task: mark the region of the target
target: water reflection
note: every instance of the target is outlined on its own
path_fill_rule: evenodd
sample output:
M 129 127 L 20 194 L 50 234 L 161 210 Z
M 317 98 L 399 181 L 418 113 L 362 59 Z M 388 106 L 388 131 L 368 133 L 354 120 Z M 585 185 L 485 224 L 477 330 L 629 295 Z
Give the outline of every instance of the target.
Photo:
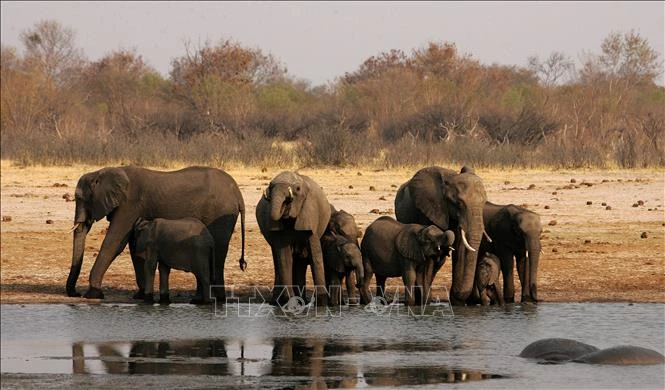
M 497 378 L 502 376 L 440 365 L 424 366 L 400 366 L 396 359 L 390 359 L 391 363 L 376 359 L 375 353 L 384 353 L 392 356 L 427 351 L 444 353 L 452 348 L 444 343 L 392 343 L 382 342 L 364 343 L 348 340 L 341 342 L 319 338 L 295 338 L 283 337 L 266 340 L 237 340 L 215 339 L 166 341 L 142 341 L 88 344 L 75 342 L 72 346 L 72 367 L 75 374 L 105 373 L 110 374 L 193 375 L 243 376 L 293 378 L 294 382 L 320 388 L 354 388 L 362 385 L 379 386 L 415 385 L 459 382 Z

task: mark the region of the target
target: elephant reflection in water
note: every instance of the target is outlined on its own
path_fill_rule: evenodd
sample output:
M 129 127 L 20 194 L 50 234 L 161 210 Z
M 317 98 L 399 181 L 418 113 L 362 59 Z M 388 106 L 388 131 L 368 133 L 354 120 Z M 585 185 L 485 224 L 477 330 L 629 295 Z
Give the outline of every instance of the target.
M 357 384 L 357 367 L 351 363 L 345 363 L 339 360 L 324 358 L 349 353 L 358 352 L 361 348 L 350 344 L 344 346 L 321 339 L 287 338 L 275 338 L 273 342 L 273 346 L 270 375 L 281 376 L 310 376 L 313 381 L 309 384 L 309 388 L 317 389 L 336 388 L 355 388 Z M 329 380 L 328 377 L 342 377 L 342 379 Z
M 103 365 L 106 374 L 178 374 L 189 375 L 193 374 L 216 375 L 227 375 L 231 373 L 227 358 L 227 354 L 223 340 L 198 340 L 196 341 L 159 342 L 141 341 L 132 343 L 128 358 L 118 350 L 118 345 L 114 343 L 96 345 L 99 358 Z M 80 374 L 88 373 L 85 364 L 83 343 L 76 343 L 72 345 L 73 367 L 73 373 Z M 208 363 L 204 360 L 198 360 L 194 363 L 189 363 L 184 360 L 191 358 L 221 358 L 220 363 Z
M 500 375 L 483 373 L 475 371 L 455 370 L 439 366 L 415 366 L 411 367 L 388 367 L 372 368 L 366 369 L 364 374 L 365 382 L 371 386 L 412 386 L 429 384 L 452 383 L 472 381 L 496 378 L 500 378 Z

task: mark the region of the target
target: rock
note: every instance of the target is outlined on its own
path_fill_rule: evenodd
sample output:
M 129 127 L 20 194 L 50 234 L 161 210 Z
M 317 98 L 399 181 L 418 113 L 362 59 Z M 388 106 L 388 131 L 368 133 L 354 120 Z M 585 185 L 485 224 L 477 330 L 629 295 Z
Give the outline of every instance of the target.
M 353 185 L 349 185 L 348 187 L 349 189 L 353 189 L 354 188 Z
M 639 206 L 643 206 L 644 205 L 644 201 L 640 200 L 639 199 L 637 203 Z
M 379 200 L 386 200 L 385 196 L 381 196 L 380 198 L 379 196 Z
M 592 201 L 588 201 L 587 200 L 586 205 L 591 205 L 594 203 Z
M 371 212 L 369 213 L 376 214 L 380 214 L 380 210 L 378 209 L 373 209 L 369 211 Z
M 612 210 L 612 207 L 608 205 L 608 207 L 607 205 L 605 209 L 608 210 Z
M 584 239 L 584 244 L 590 244 L 591 242 L 591 240 L 587 239 L 585 241 Z
M 552 252 L 555 253 L 559 252 L 558 251 L 558 249 L 556 248 L 552 248 Z
M 361 172 L 357 172 L 358 177 L 359 176 L 362 176 L 362 173 Z
M 642 232 L 641 236 L 639 237 L 644 238 L 648 238 L 648 236 L 647 232 Z
M 602 206 L 606 206 L 608 204 L 606 202 L 602 202 L 601 204 Z
M 536 185 L 534 184 L 530 184 L 527 189 L 530 190 L 535 189 L 536 187 Z
M 54 221 L 50 219 L 48 219 L 47 221 L 46 219 L 46 224 L 54 224 Z
M 550 206 L 549 205 L 545 205 L 544 208 L 545 209 L 550 209 Z
M 374 191 L 377 189 L 373 186 L 370 186 L 369 189 L 369 191 Z
M 558 223 L 557 222 L 556 220 L 552 220 L 547 224 L 550 226 L 554 226 Z
M 12 217 L 7 215 L 3 216 L 2 217 L 2 222 L 10 222 L 12 221 Z
M 570 179 L 570 183 L 576 183 L 576 179 L 572 178 Z

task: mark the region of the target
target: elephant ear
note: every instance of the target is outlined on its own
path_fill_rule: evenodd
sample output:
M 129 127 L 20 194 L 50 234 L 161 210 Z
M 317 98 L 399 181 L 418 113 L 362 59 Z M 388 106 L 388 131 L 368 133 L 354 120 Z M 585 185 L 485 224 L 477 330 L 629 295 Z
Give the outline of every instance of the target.
M 446 206 L 447 198 L 444 192 L 445 187 L 444 183 L 447 170 L 439 167 L 429 167 L 419 170 L 408 183 L 408 189 L 413 198 L 415 207 L 433 223 L 443 230 L 447 229 L 449 225 L 448 211 Z
M 123 202 L 127 199 L 127 191 L 129 183 L 129 179 L 123 169 L 119 168 L 106 168 L 99 171 L 99 173 L 92 183 L 92 217 L 96 222 L 106 216 Z
M 134 225 L 134 235 L 136 240 L 135 247 L 135 253 L 141 255 L 147 250 L 148 244 L 150 241 L 154 240 L 154 230 L 155 222 L 139 218 Z
M 413 225 L 406 225 L 399 233 L 395 239 L 395 246 L 399 254 L 405 258 L 415 262 L 419 262 L 423 260 L 423 256 L 420 243 L 418 239 L 418 235 L 424 228 Z
M 311 231 L 319 237 L 324 233 L 330 220 L 331 212 L 330 206 L 321 188 L 312 180 L 303 176 L 303 180 L 298 190 L 297 186 L 293 190 L 295 195 L 300 191 L 303 196 L 295 196 L 294 198 L 292 209 L 299 210 L 294 225 L 294 229 L 300 231 Z

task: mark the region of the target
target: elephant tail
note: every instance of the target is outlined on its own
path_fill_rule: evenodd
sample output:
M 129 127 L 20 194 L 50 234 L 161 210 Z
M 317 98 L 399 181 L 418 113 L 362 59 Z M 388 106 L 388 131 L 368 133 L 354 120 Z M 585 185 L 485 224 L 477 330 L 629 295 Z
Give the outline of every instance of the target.
M 240 268 L 244 273 L 247 267 L 247 263 L 245 260 L 245 222 L 245 211 L 244 202 L 241 201 L 239 207 L 241 226 L 241 256 L 239 260 L 239 264 Z

